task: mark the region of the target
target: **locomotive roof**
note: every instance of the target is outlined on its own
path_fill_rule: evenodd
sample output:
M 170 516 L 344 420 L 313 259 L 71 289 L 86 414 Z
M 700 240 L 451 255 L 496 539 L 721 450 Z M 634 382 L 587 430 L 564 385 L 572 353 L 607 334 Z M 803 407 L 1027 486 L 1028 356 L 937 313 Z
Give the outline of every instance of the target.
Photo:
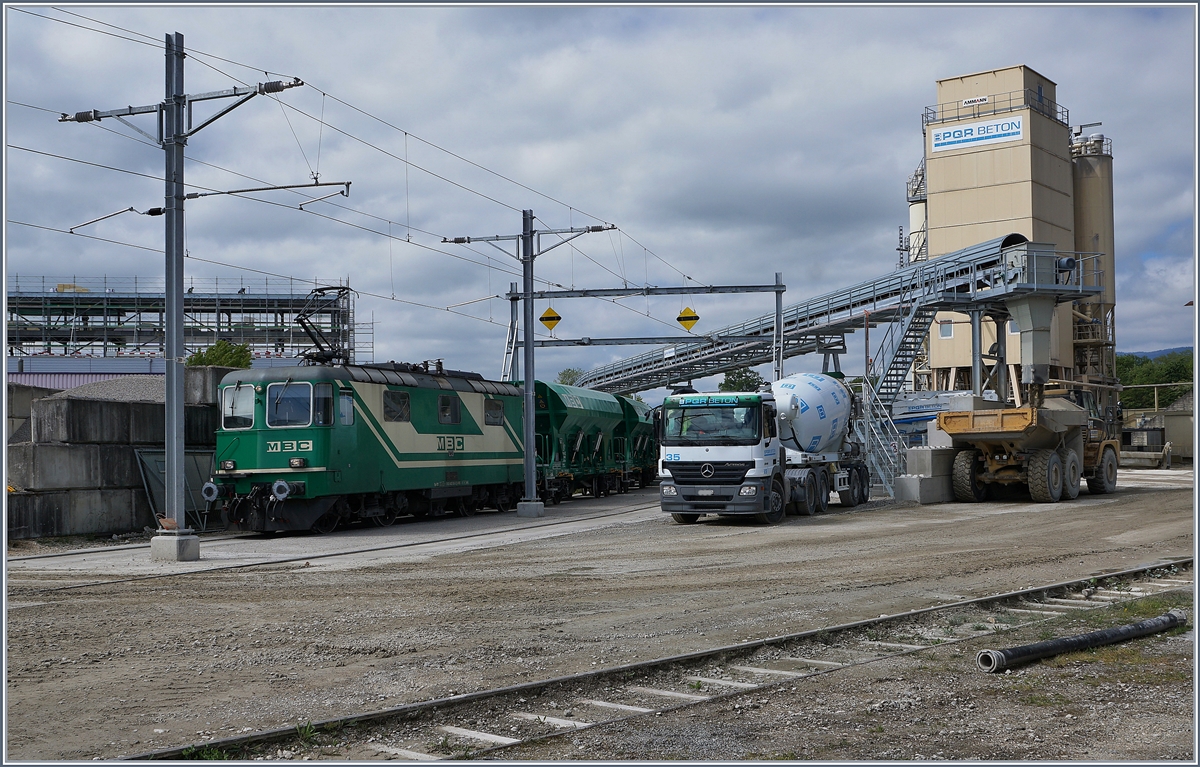
M 401 363 L 375 365 L 318 365 L 235 370 L 224 376 L 220 385 L 239 383 L 265 383 L 289 380 L 296 382 L 347 380 L 368 383 L 513 396 L 521 396 L 521 388 L 508 383 L 488 381 L 478 374 L 461 371 L 425 372 L 419 368 Z

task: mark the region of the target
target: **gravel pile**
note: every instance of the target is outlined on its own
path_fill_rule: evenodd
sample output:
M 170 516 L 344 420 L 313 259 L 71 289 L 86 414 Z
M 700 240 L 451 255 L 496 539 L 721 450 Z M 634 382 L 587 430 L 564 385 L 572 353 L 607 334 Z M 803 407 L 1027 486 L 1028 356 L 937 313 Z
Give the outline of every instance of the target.
M 134 375 L 89 383 L 51 395 L 47 398 L 61 398 L 133 402 L 144 402 L 165 403 L 165 377 L 152 375 Z

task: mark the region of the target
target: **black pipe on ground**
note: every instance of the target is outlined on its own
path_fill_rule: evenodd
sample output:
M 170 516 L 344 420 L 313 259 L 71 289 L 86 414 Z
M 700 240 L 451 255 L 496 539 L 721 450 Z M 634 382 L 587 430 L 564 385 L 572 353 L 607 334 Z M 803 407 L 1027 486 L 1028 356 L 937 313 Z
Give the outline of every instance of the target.
M 977 668 L 986 673 L 997 673 L 1012 667 L 1062 653 L 1084 650 L 1115 643 L 1162 631 L 1187 624 L 1187 613 L 1176 608 L 1161 616 L 1136 623 L 1076 636 L 1045 641 L 1004 650 L 981 650 L 976 657 Z

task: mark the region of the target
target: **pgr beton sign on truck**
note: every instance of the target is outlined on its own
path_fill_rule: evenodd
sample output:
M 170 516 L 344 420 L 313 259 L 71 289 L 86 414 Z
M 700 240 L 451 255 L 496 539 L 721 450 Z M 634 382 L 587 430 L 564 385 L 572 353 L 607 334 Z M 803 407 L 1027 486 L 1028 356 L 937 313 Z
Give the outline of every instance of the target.
M 1018 141 L 1023 138 L 1024 116 L 1013 116 L 1004 118 L 965 124 L 958 124 L 951 127 L 935 128 L 932 132 L 932 152 L 1014 141 Z

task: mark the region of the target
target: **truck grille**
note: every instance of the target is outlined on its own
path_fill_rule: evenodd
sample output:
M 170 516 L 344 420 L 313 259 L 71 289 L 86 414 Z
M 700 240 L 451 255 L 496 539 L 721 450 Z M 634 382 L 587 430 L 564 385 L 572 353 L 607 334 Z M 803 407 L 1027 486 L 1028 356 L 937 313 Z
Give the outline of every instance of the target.
M 721 461 L 707 462 L 685 461 L 663 461 L 663 468 L 670 473 L 676 483 L 691 484 L 741 484 L 749 470 L 754 467 L 754 462 L 733 462 Z M 710 473 L 704 467 L 711 467 L 711 476 L 704 476 Z

